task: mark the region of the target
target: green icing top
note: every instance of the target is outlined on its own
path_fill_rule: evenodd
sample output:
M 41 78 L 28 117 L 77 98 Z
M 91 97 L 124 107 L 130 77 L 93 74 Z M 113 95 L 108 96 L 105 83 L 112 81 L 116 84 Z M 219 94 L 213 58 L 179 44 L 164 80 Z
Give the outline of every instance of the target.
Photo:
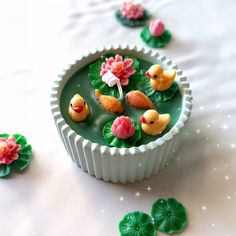
M 86 65 L 75 73 L 67 82 L 62 90 L 60 101 L 60 109 L 63 117 L 67 124 L 77 133 L 86 139 L 90 140 L 92 142 L 97 143 L 101 145 L 106 145 L 102 133 L 103 127 L 109 122 L 113 121 L 118 115 L 105 111 L 95 96 L 95 90 L 91 85 L 88 78 L 89 68 L 90 65 Z M 137 146 L 148 143 L 154 141 L 162 136 L 170 130 L 175 124 L 179 118 L 181 112 L 182 104 L 182 97 L 179 89 L 169 101 L 161 102 L 157 99 L 155 100 L 150 97 L 155 106 L 157 110 L 160 114 L 166 113 L 170 114 L 171 119 L 167 127 L 164 132 L 160 135 L 155 136 L 151 136 L 147 135 L 142 132 L 142 136 L 141 140 L 134 145 Z M 90 115 L 84 122 L 78 123 L 74 121 L 69 117 L 68 109 L 72 96 L 77 93 L 78 93 L 84 98 L 88 105 L 90 109 Z M 137 109 L 128 105 L 124 100 L 125 111 L 121 115 L 130 117 L 133 121 L 139 124 L 140 116 L 146 111 L 141 109 Z M 147 70 L 152 64 L 149 62 L 139 59 L 140 65 L 141 70 Z M 145 92 L 146 88 L 140 84 L 140 90 Z M 154 99 L 157 96 L 153 96 Z

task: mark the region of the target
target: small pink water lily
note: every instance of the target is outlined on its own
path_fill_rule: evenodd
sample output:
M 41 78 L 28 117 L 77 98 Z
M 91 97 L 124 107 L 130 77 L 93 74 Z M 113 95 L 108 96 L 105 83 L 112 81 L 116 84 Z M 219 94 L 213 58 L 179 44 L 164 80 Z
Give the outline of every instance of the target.
M 8 165 L 12 163 L 14 161 L 18 159 L 18 152 L 20 151 L 21 147 L 21 145 L 17 144 L 15 138 L 14 139 L 13 137 L 8 139 L 4 138 L 0 138 L 0 165 L 2 164 L 6 164 Z
M 162 21 L 158 20 L 154 21 L 151 21 L 149 26 L 149 30 L 150 32 L 153 36 L 158 37 L 162 35 L 164 33 L 165 27 Z
M 135 128 L 131 121 L 129 117 L 123 116 L 119 117 L 117 117 L 114 121 L 113 125 L 112 126 L 112 134 L 121 139 L 126 139 L 134 135 L 135 131 Z
M 130 20 L 136 20 L 142 17 L 144 13 L 144 8 L 142 6 L 129 2 L 124 2 L 121 7 L 121 10 L 122 16 Z
M 122 56 L 118 55 L 116 55 L 115 58 L 111 57 L 110 58 L 106 58 L 106 62 L 103 63 L 101 67 L 100 76 L 102 76 L 109 71 L 113 74 L 120 79 L 120 84 L 123 86 L 127 86 L 129 82 L 129 77 L 135 73 L 136 71 L 132 68 L 133 60 L 128 58 L 123 61 L 123 60 Z M 105 82 L 104 80 L 103 82 Z

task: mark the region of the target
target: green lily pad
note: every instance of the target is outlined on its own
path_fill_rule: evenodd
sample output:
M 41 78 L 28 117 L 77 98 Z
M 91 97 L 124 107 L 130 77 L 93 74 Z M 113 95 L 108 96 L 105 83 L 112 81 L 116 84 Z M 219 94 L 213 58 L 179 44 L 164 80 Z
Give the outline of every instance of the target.
M 152 101 L 154 102 L 158 101 L 159 102 L 165 102 L 173 98 L 176 93 L 177 92 L 179 88 L 177 82 L 174 81 L 170 88 L 165 91 L 161 92 L 157 91 L 154 90 L 154 92 L 151 96 L 149 95 Z
M 19 152 L 18 153 L 18 159 L 14 161 L 10 164 L 9 165 L 1 164 L 0 167 L 0 177 L 4 177 L 10 174 L 11 170 L 21 171 L 28 167 L 32 156 L 32 149 L 31 145 L 27 144 L 27 140 L 26 139 L 23 135 L 19 134 L 14 134 L 13 136 L 15 139 L 17 144 L 21 145 L 21 148 Z M 7 134 L 0 134 L 0 137 L 9 138 L 9 135 Z
M 143 74 L 143 78 L 144 79 L 140 80 L 139 89 L 141 91 L 144 93 L 149 97 L 150 97 L 157 91 L 153 89 L 150 84 L 150 79 L 149 79 L 144 75 Z
M 15 168 L 14 169 L 14 170 L 21 171 L 28 167 L 29 163 L 29 159 L 21 158 L 19 159 L 18 159 L 11 164 L 11 167 Z
M 1 164 L 0 167 L 0 177 L 5 177 L 9 175 L 11 171 L 11 170 L 10 166 L 5 164 Z
M 119 98 L 119 92 L 117 86 L 110 87 L 105 83 L 103 82 L 101 77 L 100 74 L 102 64 L 105 60 L 105 59 L 110 57 L 114 57 L 116 55 L 109 53 L 111 54 L 106 54 L 104 57 L 97 60 L 89 66 L 89 72 L 88 77 L 91 85 L 94 89 L 98 89 L 101 93 L 101 94 L 113 96 L 117 98 Z M 125 59 L 129 58 L 133 60 L 133 62 L 132 66 L 136 71 L 135 75 L 130 76 L 128 85 L 123 87 L 124 92 L 127 92 L 134 89 L 138 88 L 139 83 L 143 78 L 143 73 L 141 73 L 139 60 L 133 56 L 129 55 L 128 55 L 123 58 Z
M 14 134 L 13 136 L 15 139 L 17 144 L 20 144 L 23 148 L 24 144 L 25 146 L 27 142 L 25 137 L 22 135 L 18 134 Z
M 135 211 L 124 216 L 124 218 L 120 221 L 119 226 L 120 235 L 123 236 L 154 236 L 155 234 L 155 230 L 153 222 L 151 217 L 147 214 L 139 211 Z
M 135 145 L 137 141 L 141 139 L 141 132 L 140 128 L 138 124 L 134 123 L 135 128 L 135 132 L 133 136 L 128 138 L 129 139 L 120 139 L 114 135 L 113 136 L 112 130 L 113 120 L 105 125 L 102 132 L 105 142 L 107 146 L 120 148 L 125 147 L 129 148 Z
M 184 229 L 186 226 L 188 222 L 186 210 L 184 206 L 174 198 L 170 198 L 166 200 L 164 199 L 160 199 L 155 202 L 152 207 L 151 214 L 154 220 L 155 228 L 158 230 L 168 234 L 181 233 Z
M 150 19 L 150 17 L 149 13 L 145 10 L 144 9 L 144 13 L 142 17 L 138 19 L 134 20 L 128 19 L 124 17 L 123 16 L 120 10 L 118 10 L 115 12 L 115 16 L 118 21 L 123 25 L 129 27 L 136 27 L 143 26 L 147 23 L 145 22 Z
M 9 138 L 9 135 L 7 134 L 0 134 L 0 138 Z
M 142 30 L 140 35 L 143 41 L 149 46 L 153 48 L 161 48 L 165 47 L 167 43 L 171 40 L 171 33 L 167 30 L 166 29 L 162 35 L 158 37 L 152 36 L 152 35 L 149 30 L 149 27 L 146 25 L 143 30 Z

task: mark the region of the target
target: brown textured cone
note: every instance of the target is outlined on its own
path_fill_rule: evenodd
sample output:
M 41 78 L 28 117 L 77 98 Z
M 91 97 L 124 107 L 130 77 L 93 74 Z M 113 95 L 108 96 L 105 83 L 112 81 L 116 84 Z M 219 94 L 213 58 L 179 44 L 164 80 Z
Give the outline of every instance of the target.
M 128 104 L 136 108 L 143 109 L 149 109 L 154 108 L 154 106 L 150 99 L 143 93 L 137 90 L 133 90 L 135 91 L 131 91 L 126 94 L 126 100 Z

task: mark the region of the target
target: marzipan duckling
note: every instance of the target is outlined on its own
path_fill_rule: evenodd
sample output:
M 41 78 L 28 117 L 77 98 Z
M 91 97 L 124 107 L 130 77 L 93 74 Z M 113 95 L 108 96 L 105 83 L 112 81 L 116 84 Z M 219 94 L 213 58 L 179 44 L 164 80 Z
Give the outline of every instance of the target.
M 71 118 L 73 120 L 77 122 L 81 122 L 83 121 L 89 116 L 90 112 L 89 108 L 83 97 L 82 98 L 79 94 L 75 94 L 72 98 L 70 102 L 69 109 L 68 108 L 69 115 Z
M 98 89 L 95 89 L 95 95 L 104 109 L 109 112 L 111 112 L 117 114 L 122 114 L 120 113 L 124 112 L 124 107 L 122 103 L 116 98 L 112 96 L 104 95 L 101 94 Z
M 172 84 L 175 78 L 176 74 L 176 70 L 172 70 L 164 71 L 161 65 L 157 64 L 153 65 L 146 71 L 146 75 L 149 79 L 150 77 L 150 84 L 152 88 L 158 91 L 164 91 L 168 89 Z
M 148 110 L 142 115 L 140 119 L 141 121 L 141 127 L 144 133 L 154 136 L 160 134 L 164 131 L 168 124 L 170 120 L 170 115 L 168 114 L 158 114 L 157 110 L 151 109 L 149 110 Z

